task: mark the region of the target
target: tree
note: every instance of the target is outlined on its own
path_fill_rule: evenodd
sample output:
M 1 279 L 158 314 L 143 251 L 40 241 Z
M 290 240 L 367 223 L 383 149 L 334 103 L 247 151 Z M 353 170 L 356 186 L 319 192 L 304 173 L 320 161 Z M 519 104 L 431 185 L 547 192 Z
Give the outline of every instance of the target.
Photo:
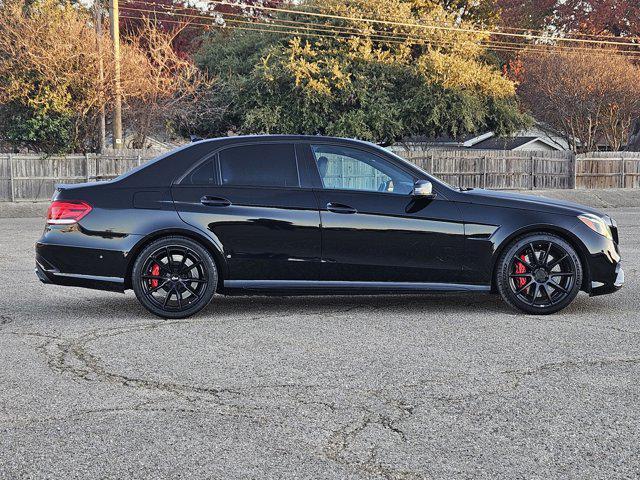
M 0 101 L 8 129 L 5 135 L 7 140 L 31 146 L 41 145 L 47 148 L 55 146 L 61 150 L 79 142 L 82 126 L 95 108 L 105 104 L 109 95 L 97 79 L 98 60 L 96 39 L 88 23 L 88 17 L 83 18 L 78 9 L 70 5 L 61 5 L 52 1 L 26 5 L 22 2 L 15 0 L 3 4 L 0 10 Z M 63 146 L 58 142 L 65 137 L 69 140 Z M 104 51 L 110 50 L 105 43 Z
M 186 28 L 193 20 L 194 16 L 202 15 L 202 11 L 181 1 L 167 0 L 156 0 L 152 2 L 133 0 L 121 5 L 120 30 L 123 36 L 136 36 L 140 30 L 147 28 L 149 20 L 153 21 L 154 27 L 161 32 L 172 36 L 172 48 L 183 58 L 187 58 L 198 48 L 202 30 L 193 28 Z
M 85 151 L 97 148 L 96 127 L 100 107 L 108 107 L 113 97 L 113 75 L 114 67 L 111 42 L 108 36 L 97 37 L 88 11 L 79 5 L 51 0 L 42 0 L 27 4 L 19 0 L 10 0 L 0 5 L 0 108 L 3 120 L 0 124 L 0 136 L 11 144 L 42 151 Z M 188 61 L 181 58 L 171 47 L 175 35 L 157 30 L 150 21 L 136 34 L 125 37 L 122 47 L 122 87 L 126 113 L 137 131 L 139 140 L 145 138 L 151 127 L 163 127 L 179 106 L 183 109 L 196 103 L 198 92 L 210 90 L 203 87 L 207 82 Z M 105 80 L 100 81 L 98 73 L 100 60 L 104 63 Z
M 483 26 L 490 26 L 495 24 L 499 18 L 499 10 L 497 7 L 497 0 L 411 0 L 417 10 L 418 14 L 427 13 L 427 14 L 435 8 L 442 8 L 459 19 Z
M 532 30 L 539 30 L 544 29 L 548 26 L 552 19 L 556 10 L 557 5 L 560 0 L 496 0 L 497 9 L 499 13 L 499 22 L 502 26 Z
M 416 2 L 401 0 L 356 0 L 347 3 L 336 0 L 313 3 L 318 11 L 333 17 L 322 23 L 343 33 L 330 37 L 321 37 L 238 32 L 213 34 L 204 43 L 198 58 L 199 65 L 226 83 L 224 100 L 230 107 L 220 123 L 211 126 L 210 134 L 224 133 L 228 130 L 243 132 L 327 134 L 354 137 L 385 143 L 391 143 L 409 135 L 423 134 L 432 135 L 446 134 L 457 135 L 489 128 L 505 135 L 524 125 L 528 119 L 518 111 L 514 98 L 515 86 L 497 70 L 482 62 L 484 35 L 443 29 L 426 29 L 417 22 L 435 25 L 466 25 L 464 20 L 436 4 L 417 7 Z M 291 14 L 284 19 L 305 23 L 314 22 L 304 15 Z M 391 20 L 398 24 L 362 22 L 356 18 Z
M 209 118 L 222 113 L 221 108 L 203 100 L 216 91 L 215 82 L 203 75 L 189 60 L 184 58 L 174 47 L 176 40 L 181 34 L 184 28 L 169 30 L 157 28 L 154 20 L 143 18 L 135 32 L 124 37 L 124 42 L 128 47 L 144 54 L 145 59 L 143 63 L 144 73 L 136 78 L 138 91 L 127 99 L 126 121 L 134 133 L 132 148 L 144 148 L 149 133 L 169 128 L 177 131 L 190 130 L 198 121 L 198 117 L 205 115 Z
M 184 0 L 156 0 L 152 2 L 145 0 L 131 0 L 121 5 L 120 28 L 124 35 L 135 35 L 140 29 L 145 28 L 147 21 L 151 20 L 155 28 L 164 33 L 171 34 L 173 38 L 172 48 L 183 58 L 189 58 L 199 47 L 203 29 L 199 26 L 193 28 L 189 27 L 194 23 L 201 23 L 207 20 L 205 16 L 209 16 L 211 21 L 219 26 L 224 23 L 223 14 L 235 17 L 246 16 L 254 16 L 265 19 L 270 17 L 270 10 L 253 9 L 252 5 L 257 5 L 272 8 L 282 5 L 282 0 L 246 0 L 238 1 L 238 5 L 227 3 L 212 3 L 200 4 L 196 7 Z
M 556 32 L 567 33 L 580 33 L 596 35 L 611 35 L 623 37 L 633 37 L 640 36 L 640 3 L 636 0 L 497 0 L 497 6 L 500 11 L 501 23 L 506 26 L 524 28 L 536 30 L 545 29 Z
M 524 68 L 519 91 L 520 96 L 536 118 L 562 131 L 569 140 L 574 151 L 595 151 L 601 142 L 605 142 L 614 150 L 619 150 L 627 140 L 634 116 L 640 109 L 640 68 L 626 58 L 606 49 L 595 49 L 589 53 L 584 51 L 542 54 L 538 52 L 525 52 L 522 57 Z

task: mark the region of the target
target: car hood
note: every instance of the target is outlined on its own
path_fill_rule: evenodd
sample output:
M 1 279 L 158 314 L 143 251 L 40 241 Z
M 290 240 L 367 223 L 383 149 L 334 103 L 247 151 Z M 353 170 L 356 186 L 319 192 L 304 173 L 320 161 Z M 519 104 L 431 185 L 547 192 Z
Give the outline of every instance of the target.
M 578 215 L 586 213 L 590 213 L 598 216 L 602 218 L 607 218 L 607 215 L 597 209 L 574 203 L 545 197 L 507 192 L 485 190 L 483 189 L 475 189 L 461 192 L 463 198 L 472 203 L 528 210 L 544 211 L 545 212 L 569 215 Z

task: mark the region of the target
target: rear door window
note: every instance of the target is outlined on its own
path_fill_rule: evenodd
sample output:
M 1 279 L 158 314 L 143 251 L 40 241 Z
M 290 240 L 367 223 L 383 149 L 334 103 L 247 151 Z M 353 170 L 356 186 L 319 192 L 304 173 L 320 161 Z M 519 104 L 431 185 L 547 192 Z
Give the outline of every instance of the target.
M 222 183 L 223 185 L 234 186 L 285 187 L 299 187 L 300 183 L 294 145 L 282 143 L 276 144 L 264 144 L 246 145 L 228 148 L 219 152 L 219 161 Z

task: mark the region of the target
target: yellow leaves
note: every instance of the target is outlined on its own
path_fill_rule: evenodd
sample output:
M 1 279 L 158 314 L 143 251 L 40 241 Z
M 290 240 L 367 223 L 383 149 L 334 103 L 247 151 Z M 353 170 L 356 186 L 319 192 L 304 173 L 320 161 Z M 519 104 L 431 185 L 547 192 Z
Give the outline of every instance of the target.
M 108 34 L 98 37 L 92 25 L 93 20 L 83 7 L 54 0 L 39 0 L 27 7 L 22 0 L 10 0 L 0 6 L 0 63 L 0 102 L 19 101 L 46 111 L 51 110 L 81 117 L 91 110 L 106 105 L 114 93 L 113 82 L 114 67 L 113 48 Z M 179 95 L 188 95 L 203 84 L 203 78 L 191 64 L 177 55 L 171 46 L 176 34 L 159 31 L 151 21 L 146 21 L 137 35 L 123 38 L 121 46 L 121 80 L 124 99 L 149 103 L 164 99 L 174 99 Z M 104 77 L 100 82 L 99 70 L 102 62 Z
M 83 112 L 101 96 L 103 90 L 99 84 L 97 72 L 99 57 L 97 50 L 97 39 L 88 25 L 89 18 L 81 9 L 68 4 L 47 0 L 34 3 L 27 7 L 20 0 L 11 0 L 0 7 L 0 51 L 4 52 L 0 58 L 0 78 L 3 101 L 17 100 L 44 111 L 53 110 L 60 113 Z
M 309 77 L 316 79 L 322 69 L 318 67 L 325 57 L 337 58 L 346 69 L 349 62 L 367 61 L 401 65 L 407 68 L 415 68 L 432 82 L 441 84 L 448 88 L 467 90 L 499 98 L 515 95 L 515 84 L 502 76 L 499 70 L 482 62 L 480 58 L 486 50 L 482 43 L 487 39 L 486 34 L 476 32 L 471 24 L 444 8 L 440 2 L 429 0 L 353 0 L 346 2 L 339 0 L 324 0 L 314 4 L 324 13 L 348 18 L 331 20 L 345 32 L 334 39 L 317 42 L 316 51 L 307 44 L 304 48 L 298 43 L 291 56 L 313 57 L 309 65 L 298 59 L 296 84 L 300 85 L 304 78 Z M 318 80 L 320 84 L 313 87 L 329 91 L 331 87 L 325 82 Z
M 515 95 L 515 86 L 513 82 L 501 75 L 499 71 L 487 65 L 477 62 L 471 62 L 457 56 L 444 54 L 437 51 L 431 51 L 421 58 L 420 67 L 433 81 L 440 83 L 447 88 L 471 91 L 485 95 L 498 98 L 510 97 Z
M 290 42 L 286 67 L 295 79 L 295 86 L 304 90 L 309 97 L 324 96 L 331 96 L 334 89 L 344 89 L 350 82 L 350 75 L 344 71 L 342 64 L 336 59 L 327 55 L 322 55 L 308 42 L 303 43 L 298 37 Z

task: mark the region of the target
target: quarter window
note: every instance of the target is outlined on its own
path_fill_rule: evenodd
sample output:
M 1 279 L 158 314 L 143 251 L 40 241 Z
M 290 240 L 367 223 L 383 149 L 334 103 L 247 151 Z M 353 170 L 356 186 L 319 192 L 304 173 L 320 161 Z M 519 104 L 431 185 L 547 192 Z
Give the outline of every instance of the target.
M 239 186 L 286 187 L 299 187 L 299 179 L 294 144 L 257 144 L 229 148 L 219 152 L 219 159 L 222 181 L 222 185 Z
M 190 173 L 182 180 L 181 184 L 186 185 L 208 185 L 216 183 L 215 180 L 215 172 L 213 160 L 210 160 L 205 162 L 201 165 L 196 168 Z
M 329 145 L 314 145 L 312 149 L 318 169 L 324 188 L 333 189 L 383 192 L 407 195 L 413 191 L 413 177 L 381 157 L 367 152 L 352 148 Z

